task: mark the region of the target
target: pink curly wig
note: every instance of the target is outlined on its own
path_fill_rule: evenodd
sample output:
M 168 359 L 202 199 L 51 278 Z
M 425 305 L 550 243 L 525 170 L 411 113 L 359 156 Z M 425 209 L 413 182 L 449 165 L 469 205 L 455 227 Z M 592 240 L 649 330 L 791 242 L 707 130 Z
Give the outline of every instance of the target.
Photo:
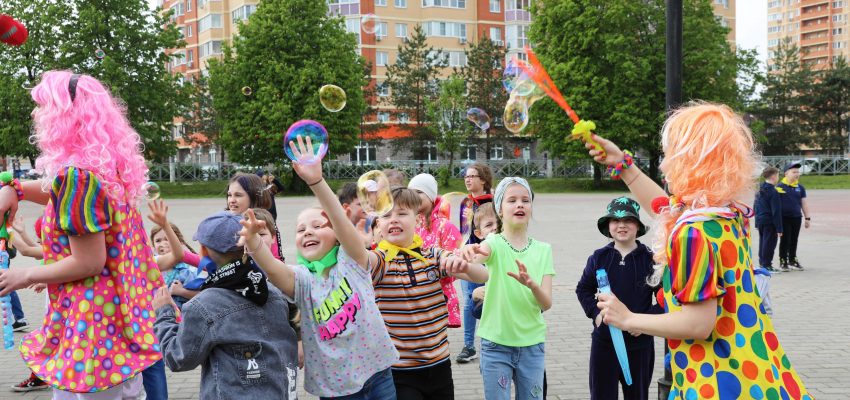
M 693 102 L 675 111 L 663 125 L 661 137 L 664 158 L 659 167 L 667 179 L 669 191 L 674 195 L 677 203 L 663 209 L 659 215 L 654 246 L 656 262 L 665 265 L 667 261 L 666 248 L 672 228 L 685 209 L 727 206 L 743 196 L 755 186 L 758 161 L 752 134 L 742 118 L 725 105 L 702 102 Z
M 123 204 L 133 204 L 143 196 L 148 170 L 142 155 L 142 143 L 139 135 L 130 125 L 125 115 L 125 110 L 119 99 L 112 97 L 109 91 L 96 79 L 87 75 L 79 75 L 76 86 L 75 99 L 71 99 L 69 88 L 72 73 L 68 71 L 51 71 L 43 74 L 41 81 L 32 91 L 31 95 L 37 106 L 33 112 L 34 132 L 30 140 L 39 147 L 41 154 L 36 161 L 37 169 L 44 173 L 43 189 L 47 190 L 53 179 L 62 168 L 72 166 L 90 171 L 96 175 L 111 198 Z

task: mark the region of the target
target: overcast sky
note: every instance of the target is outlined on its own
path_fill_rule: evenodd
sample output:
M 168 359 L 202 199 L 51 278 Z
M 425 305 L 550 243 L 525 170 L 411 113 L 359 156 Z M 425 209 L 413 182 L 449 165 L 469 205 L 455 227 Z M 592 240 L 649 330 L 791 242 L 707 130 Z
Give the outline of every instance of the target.
M 736 14 L 737 24 L 736 41 L 739 46 L 745 49 L 757 49 L 759 53 L 759 57 L 763 64 L 766 60 L 766 50 L 767 40 L 766 36 L 767 26 L 767 5 L 765 0 L 736 0 L 737 7 Z M 152 10 L 156 6 L 158 0 L 148 0 Z

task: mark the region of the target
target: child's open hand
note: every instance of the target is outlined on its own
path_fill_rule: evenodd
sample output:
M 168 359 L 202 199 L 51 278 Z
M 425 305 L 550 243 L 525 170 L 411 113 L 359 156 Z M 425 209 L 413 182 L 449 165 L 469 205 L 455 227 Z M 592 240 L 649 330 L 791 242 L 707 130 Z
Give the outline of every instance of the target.
M 148 219 L 159 226 L 164 228 L 168 223 L 167 215 L 168 207 L 162 199 L 147 202 L 150 210 L 150 214 L 148 215 Z
M 453 275 L 467 273 L 469 268 L 468 262 L 463 259 L 459 257 L 452 256 L 448 256 L 441 259 L 441 269 L 445 271 L 449 275 Z
M 245 246 L 248 240 L 259 233 L 261 230 L 266 228 L 266 222 L 261 220 L 257 220 L 253 210 L 249 209 L 243 214 L 243 218 L 239 223 L 244 227 L 239 231 L 240 238 L 238 242 L 239 246 Z
M 19 233 L 20 233 L 25 231 L 25 229 L 23 221 L 23 217 L 19 216 L 14 219 L 14 220 L 12 224 L 12 229 Z
M 297 143 L 291 140 L 288 144 L 293 153 L 298 161 L 292 163 L 295 172 L 309 185 L 319 182 L 322 178 L 322 165 L 321 160 L 316 159 L 313 150 L 312 141 L 310 137 L 306 137 L 306 144 L 303 137 L 299 135 L 297 138 Z
M 167 305 L 171 305 L 176 311 L 178 308 L 172 298 L 168 288 L 163 286 L 156 290 L 155 289 L 154 297 L 152 301 L 152 305 L 154 310 L 156 310 L 162 307 Z
M 463 259 L 468 262 L 474 262 L 480 257 L 484 259 L 489 258 L 490 252 L 479 244 L 471 244 L 463 247 L 462 252 Z
M 594 158 L 594 160 L 603 165 L 614 165 L 619 162 L 623 161 L 624 155 L 623 151 L 614 143 L 597 135 L 593 134 L 592 137 L 603 149 L 603 151 L 595 150 L 593 143 L 589 142 L 585 143 L 585 146 L 589 151 L 590 156 Z
M 519 270 L 519 273 L 507 272 L 508 275 L 512 277 L 525 286 L 533 290 L 537 283 L 533 281 L 528 273 L 525 265 L 519 260 L 515 260 Z

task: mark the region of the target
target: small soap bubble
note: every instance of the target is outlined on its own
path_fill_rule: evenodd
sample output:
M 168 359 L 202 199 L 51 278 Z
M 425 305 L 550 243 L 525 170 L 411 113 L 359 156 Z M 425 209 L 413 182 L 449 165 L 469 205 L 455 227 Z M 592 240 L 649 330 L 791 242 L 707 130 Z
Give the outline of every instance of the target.
M 105 51 L 99 48 L 95 50 L 94 54 L 97 59 L 103 59 L 105 56 Z
M 370 13 L 364 14 L 361 18 L 361 29 L 366 33 L 371 34 L 375 34 L 377 30 L 380 25 L 380 18 L 374 14 Z
M 485 111 L 479 108 L 470 108 L 467 112 L 467 119 L 470 121 L 480 129 L 486 131 L 490 126 L 490 118 Z
M 143 187 L 143 189 L 146 193 L 146 198 L 150 201 L 155 200 L 160 198 L 161 192 L 159 185 L 152 181 L 148 181 Z
M 336 112 L 340 111 L 345 107 L 347 98 L 344 90 L 338 86 L 329 84 L 321 87 L 319 91 L 320 102 L 324 108 L 331 112 Z
M 249 86 L 246 86 L 242 87 L 241 91 L 244 96 L 251 96 L 253 92 L 251 87 Z

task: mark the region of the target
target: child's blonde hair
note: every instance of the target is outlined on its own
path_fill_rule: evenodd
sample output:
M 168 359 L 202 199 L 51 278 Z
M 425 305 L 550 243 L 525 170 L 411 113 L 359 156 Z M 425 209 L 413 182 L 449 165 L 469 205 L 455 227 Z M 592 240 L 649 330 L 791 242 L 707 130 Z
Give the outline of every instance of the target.
M 482 219 L 489 217 L 496 219 L 498 221 L 495 210 L 494 204 L 491 202 L 482 205 L 478 207 L 473 216 L 473 220 L 472 222 L 474 227 L 479 227 Z
M 277 236 L 277 231 L 276 222 L 271 214 L 268 210 L 260 208 L 252 208 L 253 211 L 257 220 L 265 222 L 267 228 L 272 236 Z
M 740 198 L 754 186 L 758 162 L 752 134 L 742 118 L 725 105 L 702 102 L 692 102 L 673 113 L 664 124 L 661 135 L 661 142 L 664 155 L 660 168 L 665 174 L 670 192 L 674 197 L 670 207 L 664 207 L 659 215 L 657 232 L 653 246 L 655 261 L 664 266 L 667 262 L 666 248 L 673 227 L 686 208 L 698 208 L 726 206 Z M 659 267 L 651 279 L 657 283 L 661 275 Z
M 181 232 L 177 226 L 173 223 L 169 223 L 169 224 L 182 245 L 189 249 L 193 253 L 197 253 L 185 240 Z M 162 230 L 161 226 L 156 225 L 151 229 L 150 236 L 151 245 L 154 243 L 154 237 Z

